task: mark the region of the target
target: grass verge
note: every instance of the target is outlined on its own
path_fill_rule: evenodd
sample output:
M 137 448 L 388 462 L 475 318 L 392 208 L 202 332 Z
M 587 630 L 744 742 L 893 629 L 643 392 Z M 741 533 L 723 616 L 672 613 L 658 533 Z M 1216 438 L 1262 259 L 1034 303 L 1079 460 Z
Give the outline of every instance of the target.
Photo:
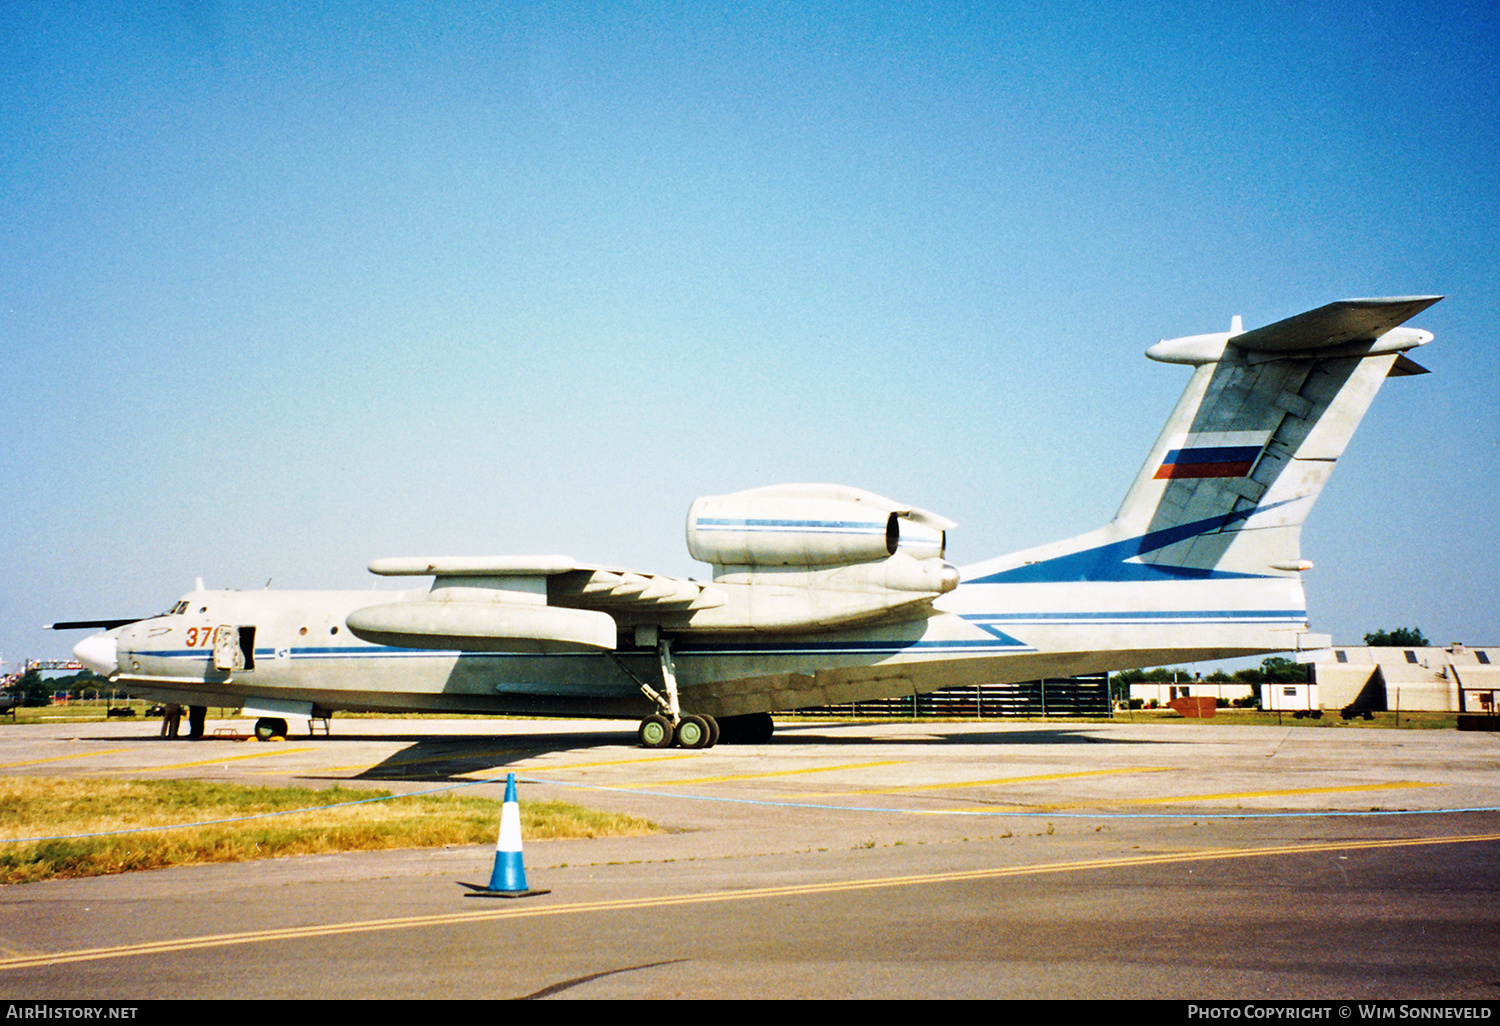
M 1393 711 L 1374 712 L 1370 721 L 1359 717 L 1345 721 L 1337 710 L 1325 710 L 1320 718 L 1295 718 L 1291 711 L 1228 709 L 1218 709 L 1214 717 L 1207 719 L 1186 718 L 1170 710 L 1133 710 L 1129 713 L 1116 713 L 1115 722 L 1173 723 L 1219 725 L 1288 726 L 1315 728 L 1402 729 L 1457 729 L 1457 714 L 1452 712 L 1424 711 L 1406 711 L 1398 714 Z
M 56 878 L 103 875 L 171 866 L 236 861 L 300 854 L 493 843 L 497 834 L 502 802 L 453 794 L 406 797 L 329 809 L 320 806 L 387 796 L 392 792 L 338 787 L 324 789 L 252 787 L 198 781 L 0 777 L 0 839 L 42 837 L 59 839 L 0 843 L 0 883 L 9 884 Z M 522 834 L 527 839 L 621 836 L 655 831 L 655 824 L 627 815 L 598 812 L 558 802 L 521 802 Z M 288 814 L 236 822 L 216 822 L 267 813 Z

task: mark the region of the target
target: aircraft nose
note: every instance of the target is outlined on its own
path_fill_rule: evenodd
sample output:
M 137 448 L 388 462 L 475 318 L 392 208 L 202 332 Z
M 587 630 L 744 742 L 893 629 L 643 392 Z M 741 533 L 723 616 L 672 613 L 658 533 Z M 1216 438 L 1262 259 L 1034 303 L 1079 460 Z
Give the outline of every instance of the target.
M 118 672 L 118 640 L 107 632 L 101 632 L 85 638 L 74 646 L 73 653 L 76 659 L 90 669 L 103 676 L 109 677 Z

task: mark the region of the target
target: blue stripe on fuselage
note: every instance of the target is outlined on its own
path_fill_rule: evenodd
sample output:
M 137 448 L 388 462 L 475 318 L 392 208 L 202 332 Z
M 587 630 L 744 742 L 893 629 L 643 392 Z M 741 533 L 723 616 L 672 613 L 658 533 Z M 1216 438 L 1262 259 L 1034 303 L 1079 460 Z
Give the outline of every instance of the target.
M 756 530 L 784 530 L 789 529 L 847 533 L 884 534 L 887 529 L 886 522 L 822 521 L 780 519 L 754 519 L 704 518 L 693 522 L 697 530 L 718 530 L 733 531 Z
M 1090 582 L 1121 582 L 1211 579 L 1263 578 L 1267 575 L 1129 562 L 1133 558 L 1197 536 L 1207 534 L 1294 500 L 1236 511 L 1151 532 L 1132 538 L 1001 571 L 965 582 L 969 584 Z
M 1110 624 L 1125 623 L 1158 624 L 1164 623 L 1237 622 L 1241 623 L 1302 622 L 1306 621 L 1306 611 L 1301 609 L 1270 609 L 1266 610 L 1195 610 L 1064 612 L 972 613 L 959 614 L 964 620 L 1011 624 L 1106 623 Z

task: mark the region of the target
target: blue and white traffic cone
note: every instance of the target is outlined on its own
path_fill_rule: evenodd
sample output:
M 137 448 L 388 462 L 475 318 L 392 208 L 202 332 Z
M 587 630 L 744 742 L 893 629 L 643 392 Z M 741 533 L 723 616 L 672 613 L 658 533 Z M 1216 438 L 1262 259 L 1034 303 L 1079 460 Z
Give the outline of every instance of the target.
M 547 890 L 528 889 L 523 862 L 519 807 L 514 773 L 508 773 L 501 820 L 492 874 L 487 889 L 475 889 L 470 896 L 508 897 L 521 897 L 551 893 Z

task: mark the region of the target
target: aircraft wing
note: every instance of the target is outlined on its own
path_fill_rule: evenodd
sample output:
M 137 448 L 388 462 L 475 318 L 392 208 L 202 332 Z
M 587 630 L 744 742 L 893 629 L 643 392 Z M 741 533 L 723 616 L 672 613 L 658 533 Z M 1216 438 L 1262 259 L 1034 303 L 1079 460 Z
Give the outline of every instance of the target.
M 1232 344 L 1242 349 L 1262 353 L 1289 353 L 1322 349 L 1357 342 L 1373 341 L 1440 300 L 1442 296 L 1408 296 L 1338 301 L 1231 337 Z
M 433 576 L 432 589 L 424 595 L 409 595 L 398 602 L 361 608 L 348 615 L 347 624 L 356 635 L 371 642 L 410 648 L 540 652 L 615 649 L 619 623 L 658 622 L 665 611 L 686 613 L 721 605 L 727 600 L 720 589 L 694 581 L 615 568 L 588 566 L 564 556 L 504 556 L 382 559 L 369 564 L 371 572 L 384 576 Z
M 687 579 L 620 568 L 583 565 L 567 556 L 536 556 L 458 557 L 382 559 L 369 564 L 372 573 L 384 576 L 432 576 L 447 585 L 463 586 L 465 579 L 486 578 L 545 579 L 548 603 L 561 606 L 615 612 L 633 610 L 693 610 L 721 605 L 725 600 L 721 591 L 708 584 Z

